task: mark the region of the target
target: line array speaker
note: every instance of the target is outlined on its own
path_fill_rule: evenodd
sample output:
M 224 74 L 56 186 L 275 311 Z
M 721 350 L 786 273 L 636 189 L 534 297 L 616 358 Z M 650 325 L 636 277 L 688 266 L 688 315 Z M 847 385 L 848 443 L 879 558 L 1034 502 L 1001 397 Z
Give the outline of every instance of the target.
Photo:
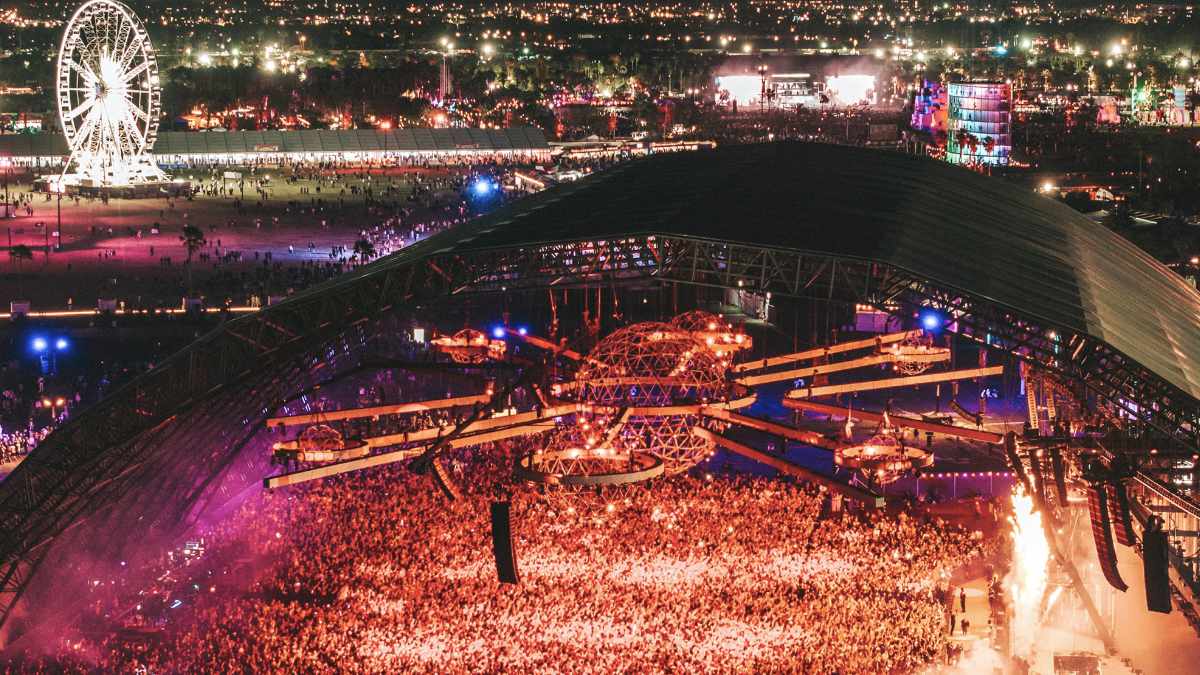
M 501 583 L 518 584 L 519 578 L 516 559 L 513 548 L 511 530 L 511 503 L 507 501 L 496 501 L 491 503 L 492 542 L 498 578 Z

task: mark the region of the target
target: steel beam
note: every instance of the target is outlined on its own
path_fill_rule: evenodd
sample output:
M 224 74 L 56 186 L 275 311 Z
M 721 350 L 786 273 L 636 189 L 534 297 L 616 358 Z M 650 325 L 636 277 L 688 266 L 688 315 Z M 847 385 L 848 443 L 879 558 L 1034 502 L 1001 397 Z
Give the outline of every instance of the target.
M 692 430 L 694 434 L 738 454 L 771 467 L 785 474 L 822 485 L 828 489 L 860 503 L 869 508 L 883 508 L 885 498 L 832 479 L 782 458 L 771 455 L 745 444 L 697 426 Z
M 584 357 L 578 352 L 570 349 L 546 339 L 527 333 L 522 333 L 511 328 L 506 328 L 505 331 L 510 337 L 521 340 L 536 347 L 565 357 L 574 361 L 580 361 Z
M 262 481 L 264 488 L 270 489 L 292 485 L 360 470 L 385 465 L 418 457 L 429 451 L 436 444 L 429 444 L 420 446 L 382 453 L 363 458 L 330 464 L 314 468 L 266 478 Z M 552 430 L 557 426 L 551 421 L 541 421 L 480 434 L 460 436 L 444 441 L 441 447 L 447 449 L 472 446 L 504 439 L 535 434 Z
M 889 413 L 887 418 L 893 425 L 904 428 L 909 428 L 998 445 L 1003 441 L 1003 434 L 936 423 Z M 845 407 L 798 399 L 784 398 L 783 405 L 788 408 L 832 415 L 850 415 L 865 421 L 878 423 L 883 421 L 884 414 L 858 409 L 850 410 Z
M 768 383 L 812 377 L 868 367 L 895 363 L 898 359 L 894 354 L 884 353 L 859 358 L 822 364 L 800 368 L 762 374 L 741 376 L 735 381 L 747 386 L 755 386 Z M 932 353 L 912 358 L 909 360 L 930 363 L 950 361 L 950 356 L 948 352 Z
M 396 415 L 407 414 L 487 403 L 492 396 L 487 393 L 482 394 L 378 406 L 344 409 L 306 414 L 276 417 L 269 418 L 265 423 L 270 427 L 285 427 L 289 425 L 323 423 L 334 421 L 368 418 L 374 418 L 385 415 Z
M 787 393 L 784 401 L 806 398 L 812 398 L 847 393 L 893 388 L 984 377 L 1003 374 L 1003 366 L 992 366 L 992 367 L 969 369 L 860 382 L 796 389 Z
M 735 424 L 792 440 L 811 446 L 830 451 L 834 451 L 847 445 L 838 441 L 827 437 L 815 431 L 800 429 L 720 409 L 705 408 L 702 412 L 707 417 Z
M 764 369 L 793 362 L 813 360 L 845 352 L 875 348 L 923 335 L 921 330 L 912 330 L 878 336 L 860 340 L 843 342 L 799 352 L 761 359 L 748 361 L 734 365 L 732 369 L 735 373 Z

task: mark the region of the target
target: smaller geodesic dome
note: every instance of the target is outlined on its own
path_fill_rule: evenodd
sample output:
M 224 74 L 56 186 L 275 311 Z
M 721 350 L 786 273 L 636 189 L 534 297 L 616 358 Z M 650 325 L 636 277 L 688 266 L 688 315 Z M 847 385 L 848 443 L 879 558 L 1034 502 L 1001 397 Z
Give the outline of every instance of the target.
M 717 358 L 728 364 L 736 352 L 750 349 L 754 343 L 751 337 L 725 320 L 721 316 L 705 310 L 693 310 L 678 315 L 671 320 L 671 325 L 688 333 L 715 354 Z

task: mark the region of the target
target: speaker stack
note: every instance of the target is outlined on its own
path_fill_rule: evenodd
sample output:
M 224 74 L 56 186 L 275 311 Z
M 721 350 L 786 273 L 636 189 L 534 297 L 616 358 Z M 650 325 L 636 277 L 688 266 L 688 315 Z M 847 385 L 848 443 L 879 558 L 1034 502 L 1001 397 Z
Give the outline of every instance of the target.
M 516 559 L 513 548 L 511 528 L 511 502 L 505 501 L 493 501 L 491 507 L 492 543 L 498 578 L 501 583 L 518 584 L 519 578 Z
M 1151 516 L 1143 533 L 1143 557 L 1147 604 L 1148 609 L 1154 612 L 1171 613 L 1170 583 L 1168 577 L 1168 545 L 1166 533 L 1162 529 L 1162 518 L 1157 516 Z
M 448 473 L 444 465 L 438 458 L 432 459 L 432 474 L 436 484 L 448 501 L 455 501 L 462 498 L 455 483 Z

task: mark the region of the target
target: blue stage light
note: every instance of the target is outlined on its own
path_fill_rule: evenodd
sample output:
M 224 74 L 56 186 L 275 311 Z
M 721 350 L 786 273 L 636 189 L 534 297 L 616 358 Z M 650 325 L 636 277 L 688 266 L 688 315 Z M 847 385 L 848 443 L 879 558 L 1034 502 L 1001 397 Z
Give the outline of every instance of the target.
M 492 332 L 494 338 L 500 339 L 505 336 L 505 331 L 504 327 L 500 326 L 496 326 Z
M 55 342 L 55 348 L 60 351 L 66 350 L 69 346 L 69 341 L 63 337 L 58 337 Z
M 36 337 L 32 339 L 31 344 L 32 349 L 37 352 L 44 352 L 48 348 L 48 344 L 45 338 L 41 337 Z
M 526 327 L 520 327 L 518 330 L 519 335 L 523 336 L 527 335 L 528 332 Z
M 921 324 L 924 329 L 928 331 L 934 331 L 940 329 L 942 326 L 942 317 L 935 312 L 930 311 L 928 312 L 923 312 L 920 317 Z
M 486 196 L 491 192 L 494 186 L 490 179 L 482 178 L 475 181 L 473 189 L 477 196 Z

